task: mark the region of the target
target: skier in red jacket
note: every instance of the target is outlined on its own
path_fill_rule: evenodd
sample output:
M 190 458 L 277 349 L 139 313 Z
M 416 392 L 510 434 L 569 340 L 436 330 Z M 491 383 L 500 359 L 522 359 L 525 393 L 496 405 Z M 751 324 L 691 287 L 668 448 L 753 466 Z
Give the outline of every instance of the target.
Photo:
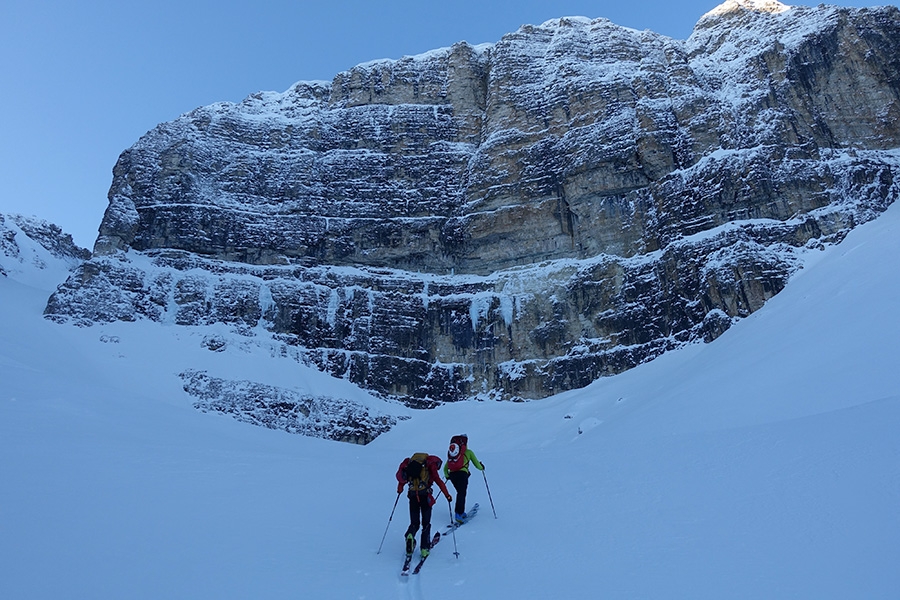
M 415 548 L 415 535 L 421 523 L 422 530 L 421 539 L 421 553 L 424 558 L 429 554 L 431 543 L 431 519 L 432 507 L 435 502 L 432 492 L 432 483 L 436 483 L 449 502 L 453 500 L 439 473 L 442 461 L 439 457 L 425 453 L 417 453 L 408 458 L 404 459 L 397 470 L 396 477 L 398 484 L 397 490 L 398 494 L 402 492 L 404 485 L 408 485 L 408 491 L 410 523 L 405 535 L 407 556 L 411 556 Z

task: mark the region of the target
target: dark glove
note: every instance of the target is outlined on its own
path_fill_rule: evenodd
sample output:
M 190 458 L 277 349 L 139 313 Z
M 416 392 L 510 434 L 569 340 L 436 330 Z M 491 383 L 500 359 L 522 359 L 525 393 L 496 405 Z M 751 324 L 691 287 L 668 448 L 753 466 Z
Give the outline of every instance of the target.
M 398 494 L 402 493 L 402 492 L 404 488 L 404 485 L 401 481 L 399 484 L 398 482 L 397 492 Z
M 484 471 L 485 469 L 485 465 L 482 461 L 481 463 L 481 470 Z
M 448 501 L 448 502 L 452 502 L 452 498 L 450 494 L 448 493 L 444 493 L 445 496 Z

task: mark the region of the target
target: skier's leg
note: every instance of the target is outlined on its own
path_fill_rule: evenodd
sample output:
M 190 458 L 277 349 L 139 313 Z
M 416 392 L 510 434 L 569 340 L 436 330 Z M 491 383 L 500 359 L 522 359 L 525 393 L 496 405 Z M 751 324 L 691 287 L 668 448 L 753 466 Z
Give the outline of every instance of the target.
M 456 511 L 460 514 L 465 514 L 465 510 L 467 494 L 467 490 L 469 477 L 469 473 L 464 471 L 462 476 L 460 480 L 460 486 L 458 494 L 458 501 L 460 510 Z
M 457 492 L 454 506 L 455 514 L 463 514 L 465 510 L 466 493 L 467 489 L 468 475 L 465 471 L 457 471 L 449 474 L 449 478 Z
M 430 499 L 430 493 L 420 497 L 420 503 L 422 519 L 421 549 L 430 549 L 431 533 L 431 523 L 432 507 Z
M 412 493 L 409 497 L 409 504 L 410 524 L 404 535 L 405 539 L 405 545 L 407 554 L 412 553 L 415 544 L 414 537 L 420 526 L 418 496 Z
M 418 530 L 420 525 L 419 508 L 418 500 L 416 495 L 411 495 L 409 499 L 409 506 L 410 524 L 405 534 L 415 534 Z

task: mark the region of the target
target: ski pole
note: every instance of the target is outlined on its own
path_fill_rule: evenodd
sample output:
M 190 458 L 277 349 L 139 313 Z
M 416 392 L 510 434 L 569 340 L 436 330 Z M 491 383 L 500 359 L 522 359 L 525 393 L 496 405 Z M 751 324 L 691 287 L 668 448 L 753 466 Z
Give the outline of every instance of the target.
M 381 551 L 394 513 L 399 500 L 400 496 L 402 492 L 398 492 L 395 502 L 390 515 L 389 520 L 387 525 L 380 545 L 378 550 L 375 554 L 380 554 Z
M 497 519 L 497 516 L 492 499 L 490 491 L 484 470 L 483 468 L 482 470 L 482 475 L 483 475 L 487 491 L 494 515 L 495 519 Z
M 459 555 L 455 533 L 456 526 L 454 526 L 451 530 L 453 538 L 454 544 L 454 554 L 458 559 Z M 455 523 L 451 503 L 451 502 L 448 498 L 448 509 L 451 521 L 451 523 Z

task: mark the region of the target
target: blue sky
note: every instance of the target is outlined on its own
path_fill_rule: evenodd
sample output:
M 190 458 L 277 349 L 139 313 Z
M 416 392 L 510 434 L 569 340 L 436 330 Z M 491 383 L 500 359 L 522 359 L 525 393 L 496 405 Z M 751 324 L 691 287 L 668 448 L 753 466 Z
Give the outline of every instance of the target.
M 352 0 L 331 0 L 327 2 L 167 0 L 144 2 L 94 0 L 86 3 L 39 0 L 0 0 L 0 70 L 3 82 L 0 109 L 0 211 L 33 214 L 61 225 L 81 245 L 91 248 L 104 210 L 113 167 L 119 154 L 150 129 L 196 107 L 220 101 L 237 101 L 259 90 L 283 91 L 298 80 L 329 80 L 337 73 L 365 61 L 416 54 L 464 40 L 474 44 L 496 41 L 523 24 L 537 24 L 559 16 L 605 17 L 620 25 L 654 31 L 683 40 L 701 15 L 718 5 L 717 0 L 634 0 L 629 2 L 548 0 L 419 2 L 399 0 L 388 3 Z M 840 5 L 865 6 L 859 3 L 833 2 Z

